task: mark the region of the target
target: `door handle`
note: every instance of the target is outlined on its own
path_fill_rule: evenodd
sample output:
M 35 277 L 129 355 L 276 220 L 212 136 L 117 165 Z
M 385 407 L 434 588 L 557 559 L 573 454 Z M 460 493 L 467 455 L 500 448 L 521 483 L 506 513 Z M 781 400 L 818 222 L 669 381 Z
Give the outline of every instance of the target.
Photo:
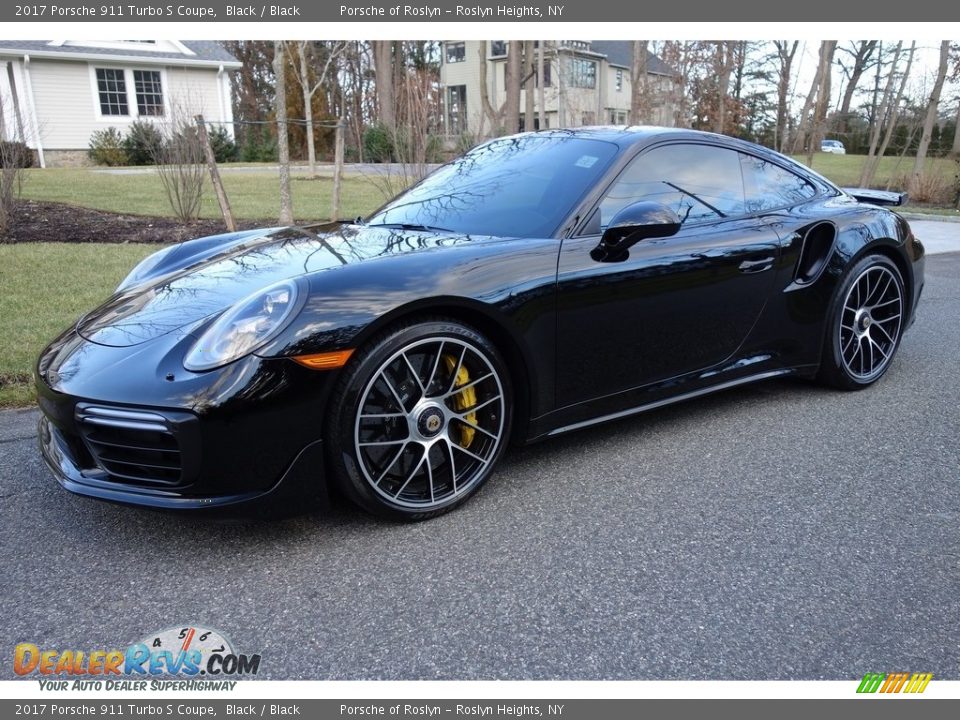
M 746 274 L 763 272 L 772 268 L 774 260 L 773 255 L 755 260 L 745 260 L 739 264 L 739 270 Z

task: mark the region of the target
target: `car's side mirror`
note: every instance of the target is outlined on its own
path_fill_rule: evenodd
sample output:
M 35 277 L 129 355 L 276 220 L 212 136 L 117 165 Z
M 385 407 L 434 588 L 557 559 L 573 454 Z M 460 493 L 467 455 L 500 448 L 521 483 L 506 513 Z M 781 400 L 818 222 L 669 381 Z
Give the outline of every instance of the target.
M 591 257 L 595 260 L 603 262 L 616 262 L 626 258 L 628 249 L 638 242 L 645 239 L 668 237 L 677 233 L 681 226 L 681 221 L 675 212 L 663 204 L 649 201 L 639 201 L 626 206 L 616 213 L 604 233 L 598 246 L 591 251 Z

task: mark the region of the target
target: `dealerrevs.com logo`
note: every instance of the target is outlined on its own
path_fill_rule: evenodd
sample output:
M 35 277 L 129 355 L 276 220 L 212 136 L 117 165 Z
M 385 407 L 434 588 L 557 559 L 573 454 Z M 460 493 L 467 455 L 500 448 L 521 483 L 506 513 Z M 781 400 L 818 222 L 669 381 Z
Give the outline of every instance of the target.
M 148 683 L 111 680 L 117 676 L 147 679 L 168 676 L 195 679 L 202 676 L 211 680 L 225 677 L 255 676 L 260 669 L 261 655 L 239 653 L 221 632 L 199 626 L 179 626 L 151 634 L 124 649 L 90 649 L 86 650 L 42 648 L 35 643 L 21 642 L 15 648 L 13 662 L 14 672 L 20 676 L 38 676 L 44 689 L 67 689 L 68 680 L 56 682 L 53 678 L 104 680 L 108 685 L 91 689 L 144 690 Z M 153 683 L 150 689 L 166 689 L 169 685 Z

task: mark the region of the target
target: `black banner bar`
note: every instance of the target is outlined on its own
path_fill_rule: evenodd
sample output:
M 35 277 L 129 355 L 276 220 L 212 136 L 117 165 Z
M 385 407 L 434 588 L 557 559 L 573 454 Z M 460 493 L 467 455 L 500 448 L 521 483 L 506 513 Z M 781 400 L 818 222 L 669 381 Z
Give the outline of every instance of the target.
M 58 0 L 57 2 L 3 3 L 0 9 L 0 23 L 31 22 L 227 22 L 259 24 L 266 22 L 391 22 L 482 22 L 525 23 L 556 22 L 801 22 L 820 21 L 826 29 L 838 22 L 960 22 L 960 4 L 933 0 L 912 0 L 906 11 L 904 3 L 862 2 L 837 3 L 830 0 L 808 0 L 803 3 L 772 3 L 767 0 L 733 0 L 721 3 L 702 0 L 690 0 L 684 3 L 626 3 L 621 0 L 554 0 L 550 2 L 452 2 L 448 0 L 414 0 L 408 3 L 386 2 L 379 0 L 292 0 L 271 4 L 216 0 L 190 0 L 186 2 L 98 2 L 91 0 Z

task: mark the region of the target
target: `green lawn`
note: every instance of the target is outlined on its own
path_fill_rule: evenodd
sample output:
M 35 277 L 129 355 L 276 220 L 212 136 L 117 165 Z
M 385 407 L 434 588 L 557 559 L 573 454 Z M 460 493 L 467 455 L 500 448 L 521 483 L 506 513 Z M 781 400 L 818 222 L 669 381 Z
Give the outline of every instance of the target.
M 149 245 L 44 243 L 40 244 L 0 245 L 0 338 L 0 407 L 16 407 L 30 404 L 33 399 L 31 374 L 34 361 L 46 343 L 107 297 L 119 282 L 137 262 L 158 247 Z
M 866 156 L 858 155 L 837 155 L 825 153 L 814 153 L 812 168 L 841 187 L 858 186 L 860 175 Z M 886 187 L 889 182 L 892 190 L 902 190 L 901 184 L 904 178 L 912 172 L 914 157 L 885 157 L 881 158 L 873 183 L 874 187 Z M 925 172 L 939 174 L 948 186 L 952 186 L 960 167 L 956 161 L 945 158 L 928 158 Z M 806 166 L 806 155 L 797 155 L 792 158 Z
M 103 168 L 48 168 L 25 170 L 22 197 L 35 200 L 63 202 L 108 211 L 127 214 L 166 216 L 171 214 L 159 177 L 152 171 L 129 173 L 103 172 Z M 277 170 L 258 169 L 223 171 L 222 177 L 234 214 L 238 219 L 275 220 L 279 213 Z M 332 178 L 328 176 L 311 179 L 296 173 L 291 182 L 295 217 L 299 220 L 328 219 L 331 205 Z M 342 218 L 368 214 L 386 200 L 378 185 L 384 184 L 378 179 L 352 175 L 345 178 L 342 193 Z M 213 189 L 208 182 L 200 215 L 205 218 L 220 218 L 220 212 Z

